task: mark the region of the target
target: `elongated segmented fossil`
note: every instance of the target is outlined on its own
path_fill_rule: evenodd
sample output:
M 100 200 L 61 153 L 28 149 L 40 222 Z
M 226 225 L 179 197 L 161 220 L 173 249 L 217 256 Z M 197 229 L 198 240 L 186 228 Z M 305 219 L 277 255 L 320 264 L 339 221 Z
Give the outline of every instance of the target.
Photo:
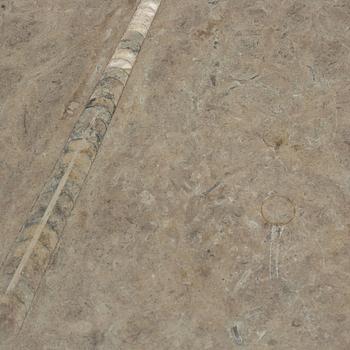
M 2 267 L 0 285 L 1 289 L 0 302 L 0 341 L 19 331 L 30 308 L 37 289 L 48 265 L 52 254 L 59 240 L 89 171 L 103 140 L 138 54 L 160 4 L 161 0 L 142 0 L 104 73 L 83 112 L 73 129 L 49 180 L 41 192 L 28 218 L 22 228 Z

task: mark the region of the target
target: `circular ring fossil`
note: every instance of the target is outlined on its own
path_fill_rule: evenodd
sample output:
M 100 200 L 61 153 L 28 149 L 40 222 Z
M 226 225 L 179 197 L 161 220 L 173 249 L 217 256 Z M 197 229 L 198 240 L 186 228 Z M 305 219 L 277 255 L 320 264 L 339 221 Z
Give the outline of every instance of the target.
M 296 209 L 294 203 L 287 197 L 279 195 L 273 195 L 268 197 L 262 202 L 261 209 L 261 213 L 263 218 L 269 223 L 275 225 L 285 225 L 291 222 L 295 218 L 296 214 Z

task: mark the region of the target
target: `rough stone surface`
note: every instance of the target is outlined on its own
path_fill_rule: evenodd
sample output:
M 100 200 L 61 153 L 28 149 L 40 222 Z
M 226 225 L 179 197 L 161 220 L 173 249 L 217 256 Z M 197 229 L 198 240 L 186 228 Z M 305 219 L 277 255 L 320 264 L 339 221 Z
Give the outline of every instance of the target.
M 142 350 L 165 349 L 197 350 L 207 349 L 346 350 L 350 348 L 349 231 L 350 227 L 349 154 L 349 89 L 350 5 L 344 0 L 277 1 L 273 0 L 247 1 L 219 0 L 169 1 L 165 0 L 142 50 L 100 151 L 65 229 L 64 238 L 42 284 L 20 335 L 8 345 L 8 349 L 99 349 Z

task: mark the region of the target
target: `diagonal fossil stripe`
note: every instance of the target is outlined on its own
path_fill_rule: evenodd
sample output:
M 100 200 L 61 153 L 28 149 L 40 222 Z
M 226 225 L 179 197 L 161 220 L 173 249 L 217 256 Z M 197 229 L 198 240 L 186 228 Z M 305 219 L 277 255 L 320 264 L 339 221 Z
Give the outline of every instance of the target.
M 62 234 L 67 220 L 73 210 L 74 205 L 103 140 L 138 54 L 160 4 L 161 0 L 141 0 L 130 23 L 104 73 L 79 119 L 73 129 L 49 180 L 42 190 L 3 265 L 0 276 L 0 342 L 19 331 L 30 308 L 36 292 L 50 260 L 52 254 Z
M 15 288 L 21 276 L 22 272 L 34 250 L 36 245 L 53 209 L 56 204 L 59 197 L 65 185 L 74 165 L 78 152 L 77 150 L 69 163 L 68 167 L 60 181 L 60 182 L 48 206 L 47 207 L 38 227 L 37 227 L 28 247 L 25 252 L 20 263 L 17 268 L 10 282 L 6 291 L 6 295 L 7 294 L 11 293 Z

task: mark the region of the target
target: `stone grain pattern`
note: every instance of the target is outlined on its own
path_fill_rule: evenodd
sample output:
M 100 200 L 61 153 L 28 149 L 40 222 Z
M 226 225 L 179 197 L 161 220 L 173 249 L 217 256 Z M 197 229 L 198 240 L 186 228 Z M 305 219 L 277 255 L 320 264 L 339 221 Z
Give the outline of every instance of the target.
M 350 190 L 349 186 L 350 154 L 349 86 L 350 6 L 348 0 L 164 0 L 117 108 L 118 120 L 113 120 L 66 227 L 66 234 L 59 250 L 38 291 L 36 300 L 19 336 L 7 348 L 19 350 L 60 349 L 141 350 L 346 350 L 350 348 L 349 232 Z
M 129 25 L 103 75 L 79 119 L 75 125 L 70 136 L 50 178 L 36 201 L 28 218 L 7 257 L 3 265 L 1 273 L 1 287 L 3 294 L 0 298 L 0 337 L 4 339 L 20 329 L 27 313 L 29 312 L 34 296 L 64 229 L 88 173 L 102 142 L 137 56 L 149 28 L 157 11 L 160 1 L 156 0 L 142 0 L 139 5 Z

